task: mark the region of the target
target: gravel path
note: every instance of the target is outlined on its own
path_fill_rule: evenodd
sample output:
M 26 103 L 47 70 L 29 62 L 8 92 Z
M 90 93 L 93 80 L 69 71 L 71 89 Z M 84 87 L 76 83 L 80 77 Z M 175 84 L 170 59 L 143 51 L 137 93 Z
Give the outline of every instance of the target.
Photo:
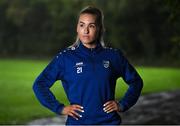
M 133 107 L 128 111 L 120 114 L 122 118 L 122 124 L 129 124 L 127 125 L 136 124 L 180 124 L 180 90 L 175 91 L 165 92 L 151 94 L 143 96 L 141 96 L 136 105 Z M 27 125 L 63 125 L 65 124 L 66 116 L 56 116 L 58 117 L 48 118 L 39 119 L 28 123 Z
M 180 90 L 176 90 L 178 91 L 165 92 L 153 94 L 146 95 L 141 97 L 140 98 L 137 104 L 131 109 L 129 111 L 122 114 L 122 118 L 123 124 L 168 124 L 172 125 L 173 124 L 180 124 Z

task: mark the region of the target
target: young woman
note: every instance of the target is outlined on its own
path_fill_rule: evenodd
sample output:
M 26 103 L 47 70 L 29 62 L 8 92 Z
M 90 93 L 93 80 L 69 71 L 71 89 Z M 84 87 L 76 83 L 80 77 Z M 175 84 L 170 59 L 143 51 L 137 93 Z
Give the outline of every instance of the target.
M 117 125 L 121 123 L 121 119 L 118 112 L 123 112 L 127 110 L 136 103 L 143 87 L 143 83 L 141 78 L 134 68 L 123 55 L 120 50 L 105 47 L 103 39 L 104 28 L 103 21 L 103 15 L 101 11 L 97 8 L 93 7 L 86 7 L 80 12 L 78 21 L 77 26 L 77 39 L 75 43 L 71 46 L 60 52 L 50 63 L 37 78 L 33 86 L 33 89 L 38 99 L 44 106 L 48 108 L 52 111 L 58 114 L 62 114 L 68 116 L 66 123 L 68 125 L 78 124 L 80 125 L 89 124 Z M 61 80 L 63 86 L 66 93 L 67 97 L 71 104 L 67 106 L 57 100 L 50 90 L 50 88 L 56 80 Z M 115 99 L 115 92 L 116 80 L 120 77 L 122 77 L 129 87 L 124 96 L 121 100 L 117 101 Z

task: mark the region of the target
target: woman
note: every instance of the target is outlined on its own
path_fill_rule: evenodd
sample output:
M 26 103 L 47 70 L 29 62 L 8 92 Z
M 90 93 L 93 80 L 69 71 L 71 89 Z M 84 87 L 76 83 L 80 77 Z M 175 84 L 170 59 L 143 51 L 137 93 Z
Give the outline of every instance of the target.
M 104 31 L 103 20 L 103 15 L 101 11 L 97 8 L 93 7 L 87 7 L 80 12 L 78 21 L 77 26 L 77 40 L 73 45 L 59 53 L 44 70 L 38 77 L 33 85 L 33 89 L 38 99 L 44 106 L 48 108 L 52 111 L 58 114 L 68 115 L 66 123 L 67 125 L 72 124 L 96 124 L 117 125 L 121 123 L 121 119 L 118 112 L 123 112 L 127 110 L 136 103 L 137 100 L 140 95 L 143 85 L 142 80 L 136 71 L 119 50 L 104 47 L 103 36 Z M 56 80 L 61 80 L 63 86 L 69 101 L 70 101 L 70 105 L 66 106 L 58 101 L 57 100 L 50 90 L 50 88 Z M 129 87 L 124 96 L 120 101 L 115 101 L 115 90 L 116 80 L 120 77 L 122 77 Z

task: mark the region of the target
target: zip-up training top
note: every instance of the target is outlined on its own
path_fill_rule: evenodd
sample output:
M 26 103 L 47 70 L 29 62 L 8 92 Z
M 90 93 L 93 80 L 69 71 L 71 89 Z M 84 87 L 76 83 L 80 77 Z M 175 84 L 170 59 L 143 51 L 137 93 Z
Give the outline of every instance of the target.
M 47 66 L 37 78 L 34 83 L 33 88 L 36 96 L 42 105 L 43 105 L 59 115 L 64 107 L 64 104 L 57 100 L 56 98 L 50 90 L 50 88 L 57 80 L 61 80 L 64 89 L 70 104 L 77 104 L 83 107 L 84 112 L 77 111 L 82 117 L 77 120 L 69 116 L 67 119 L 66 124 L 97 124 L 115 125 L 121 123 L 121 119 L 118 113 L 114 111 L 115 112 L 106 113 L 103 109 L 106 102 L 111 100 L 115 100 L 115 90 L 116 82 L 119 77 L 122 77 L 124 81 L 128 84 L 128 88 L 124 96 L 118 101 L 120 107 L 123 112 L 127 110 L 136 103 L 140 95 L 143 85 L 142 79 L 134 68 L 123 55 L 120 50 L 116 49 L 109 48 L 103 47 L 99 44 L 94 48 L 91 49 L 87 48 L 81 43 L 76 47 L 67 48 L 56 55 L 54 58 Z

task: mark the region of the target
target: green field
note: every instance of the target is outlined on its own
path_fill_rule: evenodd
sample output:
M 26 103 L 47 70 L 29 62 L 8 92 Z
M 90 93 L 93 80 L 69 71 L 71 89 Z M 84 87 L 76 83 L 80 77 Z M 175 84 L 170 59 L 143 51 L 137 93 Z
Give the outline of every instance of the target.
M 24 124 L 31 120 L 43 117 L 54 116 L 55 114 L 44 108 L 40 104 L 36 99 L 33 93 L 32 88 L 33 83 L 35 79 L 38 75 L 48 63 L 47 61 L 29 60 L 12 60 L 4 59 L 0 61 L 0 88 L 1 92 L 0 99 L 0 124 Z M 167 90 L 175 90 L 180 89 L 180 68 L 165 68 L 145 67 L 137 67 L 138 71 L 142 77 L 144 82 L 143 94 L 147 93 L 156 92 Z M 52 90 L 55 94 L 59 100 L 66 104 L 68 104 L 67 100 L 61 85 L 60 82 L 56 82 L 52 88 Z M 121 79 L 119 78 L 116 90 L 116 98 L 121 98 L 127 87 Z

